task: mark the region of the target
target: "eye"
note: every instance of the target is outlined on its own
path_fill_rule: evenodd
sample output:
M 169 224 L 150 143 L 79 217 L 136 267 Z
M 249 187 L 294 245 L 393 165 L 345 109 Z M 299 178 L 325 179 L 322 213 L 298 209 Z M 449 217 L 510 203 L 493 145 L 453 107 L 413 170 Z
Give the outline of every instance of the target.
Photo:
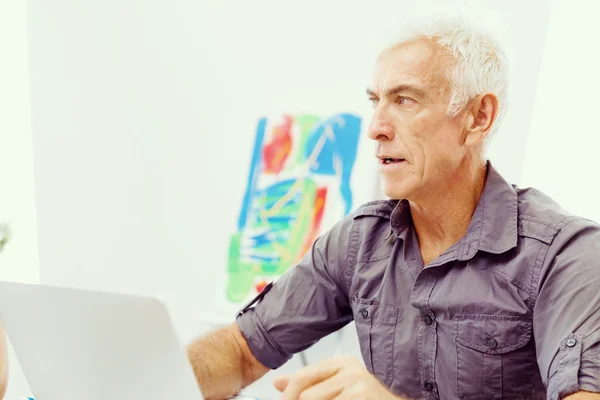
M 378 105 L 379 101 L 380 100 L 374 97 L 370 97 L 372 98 L 369 98 L 369 100 L 374 108 L 375 107 Z
M 397 103 L 401 105 L 406 105 L 413 101 L 414 100 L 408 97 L 403 96 L 399 96 L 397 100 Z

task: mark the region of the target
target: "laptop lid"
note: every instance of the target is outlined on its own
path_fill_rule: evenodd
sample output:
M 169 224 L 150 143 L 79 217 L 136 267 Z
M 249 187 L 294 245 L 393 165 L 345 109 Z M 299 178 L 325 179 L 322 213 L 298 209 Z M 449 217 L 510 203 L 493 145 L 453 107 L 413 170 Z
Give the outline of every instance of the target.
M 125 400 L 138 399 L 151 400 L 180 399 L 203 400 L 197 384 L 185 352 L 178 339 L 166 308 L 159 300 L 147 297 L 6 282 L 0 282 L 0 316 L 31 389 L 37 400 Z

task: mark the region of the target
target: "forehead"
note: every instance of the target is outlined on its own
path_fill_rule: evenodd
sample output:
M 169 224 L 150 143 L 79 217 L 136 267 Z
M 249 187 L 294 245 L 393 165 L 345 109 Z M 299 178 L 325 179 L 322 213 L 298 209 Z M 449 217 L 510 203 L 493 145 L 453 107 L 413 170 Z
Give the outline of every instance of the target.
M 450 85 L 446 72 L 452 61 L 451 57 L 434 43 L 424 39 L 418 39 L 393 46 L 383 51 L 377 58 L 373 78 L 373 86 L 378 90 L 384 91 L 388 88 L 403 84 L 416 85 L 428 91 L 437 89 L 437 91 L 445 92 L 449 91 Z

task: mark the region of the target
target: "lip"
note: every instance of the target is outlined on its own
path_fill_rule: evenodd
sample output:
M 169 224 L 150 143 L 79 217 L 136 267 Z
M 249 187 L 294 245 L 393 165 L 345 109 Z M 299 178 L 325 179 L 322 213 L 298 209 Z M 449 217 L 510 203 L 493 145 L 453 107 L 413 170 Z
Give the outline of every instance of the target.
M 377 159 L 378 158 L 381 165 L 389 165 L 400 164 L 406 161 L 406 159 L 401 157 L 395 157 L 383 154 L 376 155 Z

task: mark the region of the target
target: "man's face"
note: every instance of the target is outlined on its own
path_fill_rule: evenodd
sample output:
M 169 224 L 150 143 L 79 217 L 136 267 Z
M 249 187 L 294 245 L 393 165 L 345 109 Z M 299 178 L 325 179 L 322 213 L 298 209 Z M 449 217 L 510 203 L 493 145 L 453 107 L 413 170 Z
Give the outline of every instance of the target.
M 440 191 L 448 181 L 454 178 L 453 174 L 464 160 L 466 153 L 463 131 L 464 112 L 451 119 L 447 118 L 447 112 L 451 91 L 451 85 L 446 73 L 451 58 L 434 45 L 424 39 L 398 45 L 383 52 L 377 59 L 373 82 L 368 93 L 374 105 L 374 113 L 369 128 L 369 137 L 377 142 L 376 154 L 379 159 L 382 184 L 385 194 L 389 197 L 397 199 L 407 199 L 417 201 Z

